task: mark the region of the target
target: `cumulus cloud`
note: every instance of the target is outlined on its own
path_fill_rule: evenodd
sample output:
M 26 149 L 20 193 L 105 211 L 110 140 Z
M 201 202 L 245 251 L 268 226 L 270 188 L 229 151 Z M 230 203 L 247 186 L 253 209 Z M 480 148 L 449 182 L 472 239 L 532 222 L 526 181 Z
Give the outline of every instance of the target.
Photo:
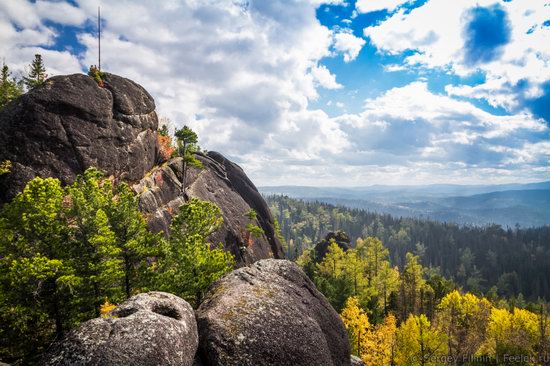
M 485 74 L 485 82 L 474 87 L 467 85 L 451 85 L 446 90 L 452 95 L 486 100 L 494 106 L 506 108 L 510 112 L 520 111 L 527 106 L 524 101 L 533 97 L 550 78 L 550 28 L 542 26 L 547 19 L 547 9 L 544 2 L 527 2 L 523 1 L 497 2 L 493 0 L 469 0 L 459 1 L 431 0 L 424 5 L 409 12 L 402 9 L 381 24 L 364 29 L 364 33 L 381 52 L 393 55 L 406 55 L 404 65 L 410 68 L 420 67 L 441 70 L 458 75 L 464 76 L 480 71 Z
M 66 3 L 40 1 L 33 3 L 17 0 L 6 0 L 0 2 L 0 55 L 15 73 L 23 73 L 26 65 L 30 63 L 36 53 L 41 53 L 48 61 L 47 71 L 50 75 L 54 74 L 78 72 L 81 68 L 77 56 L 65 50 L 61 51 L 52 50 L 51 46 L 55 44 L 57 33 L 53 25 L 46 26 L 45 21 L 56 22 L 69 25 L 78 25 L 83 23 L 85 19 L 84 13 L 76 7 Z
M 323 87 L 327 89 L 339 89 L 343 87 L 341 84 L 337 83 L 335 75 L 330 72 L 326 66 L 320 65 L 312 68 L 312 75 L 315 80 Z
M 344 61 L 348 62 L 352 61 L 357 58 L 362 48 L 366 42 L 364 39 L 354 36 L 350 29 L 345 29 L 339 31 L 334 34 L 334 48 L 340 53 L 344 54 Z
M 350 149 L 338 157 L 342 163 L 347 164 L 358 174 L 368 175 L 366 168 L 392 170 L 397 183 L 406 179 L 422 182 L 422 177 L 431 176 L 431 180 L 444 182 L 449 179 L 458 182 L 471 179 L 477 176 L 485 176 L 486 181 L 498 181 L 518 178 L 522 173 L 533 177 L 532 169 L 544 163 L 548 156 L 547 145 L 540 142 L 550 131 L 546 124 L 527 113 L 510 116 L 497 116 L 484 111 L 465 101 L 458 101 L 447 96 L 429 92 L 426 82 L 414 82 L 403 87 L 391 89 L 378 98 L 366 100 L 363 112 L 335 117 L 350 144 Z M 494 174 L 486 174 L 493 169 Z
M 497 87 L 504 91 L 494 97 L 493 104 L 512 103 L 518 86 L 512 82 L 514 68 L 505 79 L 488 76 L 485 84 L 467 89 L 460 85 L 448 86 L 446 95 L 433 94 L 422 80 L 390 91 L 366 101 L 361 113 L 345 113 L 345 104 L 331 103 L 344 114 L 333 117 L 311 105 L 322 89 L 342 89 L 338 75 L 321 63 L 323 59 L 342 53 L 345 62 L 356 60 L 366 41 L 341 28 L 331 30 L 319 23 L 315 12 L 320 4 L 345 5 L 344 0 L 244 1 L 208 0 L 162 1 L 152 6 L 149 0 L 121 0 L 102 3 L 104 29 L 102 47 L 103 69 L 135 79 L 153 94 L 160 114 L 171 118 L 175 125 L 189 124 L 198 131 L 203 146 L 211 150 L 219 150 L 240 164 L 257 184 L 365 185 L 378 183 L 479 182 L 540 179 L 549 173 L 543 162 L 548 159 L 548 126 L 535 117 L 544 117 L 547 89 L 544 83 L 534 84 L 534 75 L 527 74 L 523 103 L 531 102 L 534 113 L 522 110 L 511 116 L 496 116 L 450 96 L 488 96 Z M 11 64 L 22 68 L 36 52 L 43 53 L 49 69 L 57 73 L 77 72 L 97 63 L 96 37 L 90 29 L 83 27 L 76 37 L 84 51 L 76 55 L 67 50 L 53 50 L 61 30 L 54 24 L 82 26 L 95 19 L 97 4 L 84 0 L 73 2 L 7 0 L 0 2 L 0 50 Z M 400 54 L 408 50 L 418 50 L 405 64 L 387 66 L 387 71 L 397 71 L 411 65 L 450 68 L 458 73 L 473 68 L 464 61 L 463 26 L 468 21 L 461 15 L 447 19 L 429 12 L 423 15 L 420 7 L 407 14 L 401 10 L 377 27 L 369 28 L 365 33 L 382 53 Z M 503 64 L 517 45 L 516 16 L 506 7 L 513 28 L 509 43 L 496 46 L 498 59 L 481 64 L 483 68 Z M 449 7 L 462 15 L 467 8 L 455 2 L 431 0 L 423 7 L 436 6 L 442 11 Z M 539 66 L 540 54 L 523 55 L 524 67 Z M 547 34 L 542 25 L 530 34 L 541 40 Z M 402 2 L 387 2 L 385 9 L 398 9 Z M 449 35 L 448 29 L 461 31 Z M 492 6 L 481 1 L 479 6 Z M 51 14 L 57 8 L 61 14 Z

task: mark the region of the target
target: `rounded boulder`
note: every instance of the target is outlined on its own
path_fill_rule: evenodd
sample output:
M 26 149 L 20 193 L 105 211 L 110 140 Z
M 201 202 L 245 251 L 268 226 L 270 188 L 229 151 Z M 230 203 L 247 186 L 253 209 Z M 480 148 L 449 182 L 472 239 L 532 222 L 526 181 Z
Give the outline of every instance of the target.
M 193 365 L 198 343 L 198 333 L 193 309 L 186 301 L 174 295 L 161 292 L 151 292 L 137 295 L 127 300 L 105 317 L 89 320 L 68 334 L 66 338 L 53 346 L 52 350 L 45 355 L 41 365 L 48 366 L 82 365 L 93 366 L 113 366 L 117 365 L 134 366 L 172 365 L 185 366 Z
M 196 313 L 199 330 L 199 354 L 206 365 L 244 366 L 248 365 L 337 366 L 350 365 L 350 352 L 346 330 L 339 316 L 326 299 L 297 265 L 287 260 L 268 259 L 259 261 L 248 267 L 244 267 L 232 272 L 216 282 L 208 293 Z

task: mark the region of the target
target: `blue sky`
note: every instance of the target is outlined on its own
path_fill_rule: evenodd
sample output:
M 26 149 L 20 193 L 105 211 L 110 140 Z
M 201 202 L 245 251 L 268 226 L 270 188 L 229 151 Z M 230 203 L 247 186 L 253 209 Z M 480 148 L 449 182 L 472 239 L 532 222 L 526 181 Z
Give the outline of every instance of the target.
M 97 60 L 95 15 L 101 4 L 104 29 L 102 54 L 104 70 L 131 78 L 146 87 L 156 99 L 158 113 L 173 126 L 188 124 L 197 130 L 204 148 L 220 151 L 241 165 L 258 185 L 296 184 L 322 186 L 360 186 L 376 184 L 487 183 L 550 181 L 550 0 L 235 0 L 168 0 L 157 2 L 146 0 L 90 0 L 52 1 L 1 0 L 0 5 L 0 54 L 15 73 L 21 73 L 36 52 L 43 54 L 50 76 L 84 71 Z

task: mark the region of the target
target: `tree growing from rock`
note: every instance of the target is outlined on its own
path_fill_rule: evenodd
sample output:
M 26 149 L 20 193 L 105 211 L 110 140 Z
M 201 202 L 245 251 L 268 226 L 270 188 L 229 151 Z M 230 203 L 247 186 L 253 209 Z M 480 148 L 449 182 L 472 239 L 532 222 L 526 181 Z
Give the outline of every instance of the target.
M 157 132 L 157 144 L 159 149 L 159 153 L 158 164 L 162 164 L 164 162 L 168 160 L 173 156 L 177 149 L 173 145 L 172 138 L 169 131 L 171 123 L 169 119 L 165 117 L 161 117 L 159 121 L 159 128 Z
M 23 93 L 23 89 L 20 81 L 19 81 L 14 77 L 12 77 L 8 66 L 4 63 L 1 70 L 0 79 L 0 110 L 8 103 L 18 97 Z
M 0 176 L 6 174 L 10 172 L 12 164 L 11 165 L 11 161 L 7 160 L 1 163 L 0 164 Z
M 28 89 L 32 89 L 44 84 L 47 77 L 46 71 L 42 57 L 40 54 L 36 54 L 34 59 L 30 65 L 27 76 L 23 77 L 24 82 Z
M 194 307 L 198 307 L 205 292 L 211 283 L 232 269 L 234 265 L 234 256 L 230 253 L 224 251 L 221 243 L 212 249 L 208 238 L 223 222 L 220 209 L 215 204 L 197 199 L 192 199 L 180 208 L 180 212 L 173 220 L 171 228 L 171 235 L 164 245 L 162 258 L 159 259 L 159 290 L 173 293 L 189 301 Z
M 104 87 L 105 85 L 104 79 L 105 75 L 96 65 L 91 65 L 87 74 L 91 77 L 97 82 L 100 87 Z
M 183 164 L 181 182 L 182 180 L 182 193 L 185 197 L 186 185 L 186 181 L 187 171 L 189 166 L 193 166 L 199 168 L 203 167 L 202 163 L 196 158 L 194 154 L 199 150 L 198 145 L 198 137 L 196 133 L 186 125 L 183 128 L 176 130 L 175 134 L 177 146 L 177 153 L 182 159 Z

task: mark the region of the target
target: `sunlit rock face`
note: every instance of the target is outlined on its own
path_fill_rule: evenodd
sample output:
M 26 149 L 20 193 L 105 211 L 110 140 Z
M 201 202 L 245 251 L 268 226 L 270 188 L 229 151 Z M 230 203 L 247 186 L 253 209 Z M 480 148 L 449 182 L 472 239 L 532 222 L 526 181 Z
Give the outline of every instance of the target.
M 289 261 L 268 259 L 259 261 L 248 267 L 244 267 L 232 272 L 216 282 L 206 296 L 196 313 L 199 331 L 199 354 L 204 364 L 209 365 L 243 366 L 270 365 L 307 366 L 311 365 L 328 366 L 341 366 L 350 365 L 350 353 L 347 332 L 339 316 L 326 299 L 297 265 Z
M 82 74 L 51 77 L 43 86 L 32 90 L 6 106 L 0 114 L 0 161 L 9 160 L 13 163 L 11 172 L 0 178 L 0 203 L 7 202 L 24 187 L 27 182 L 37 176 L 58 178 L 65 184 L 72 183 L 77 175 L 92 166 L 121 179 L 136 181 L 142 178 L 156 163 L 156 132 L 158 124 L 154 100 L 144 88 L 129 79 L 106 73 L 104 87 L 100 87 L 92 78 Z

